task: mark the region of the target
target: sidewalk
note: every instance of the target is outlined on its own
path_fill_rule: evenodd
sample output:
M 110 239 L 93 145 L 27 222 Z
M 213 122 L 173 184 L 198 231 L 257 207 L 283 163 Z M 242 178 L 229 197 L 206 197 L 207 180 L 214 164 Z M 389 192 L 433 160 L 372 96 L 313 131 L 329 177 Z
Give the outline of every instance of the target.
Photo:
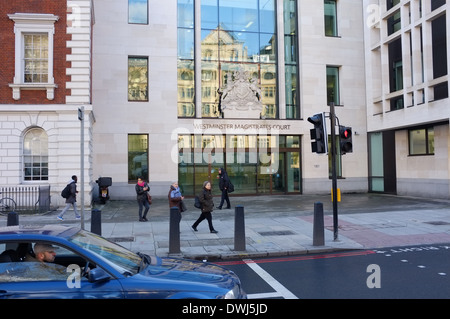
M 328 251 L 354 249 L 372 249 L 386 247 L 446 243 L 450 243 L 450 201 L 440 200 L 432 200 L 373 194 L 343 194 L 342 201 L 338 206 L 338 240 L 334 242 L 332 207 L 329 195 L 289 195 L 242 197 L 231 197 L 232 209 L 217 210 L 213 211 L 213 224 L 218 233 L 210 234 L 206 220 L 198 226 L 198 231 L 194 232 L 191 227 L 201 212 L 193 206 L 193 199 L 185 199 L 188 211 L 184 212 L 180 225 L 180 238 L 181 254 L 175 255 L 188 258 L 212 260 L 236 258 L 250 258 L 323 252 Z M 138 207 L 136 201 L 108 201 L 105 205 L 93 207 L 101 210 L 102 222 L 102 236 L 132 250 L 160 256 L 169 256 L 169 206 L 166 198 L 155 198 L 150 209 L 148 222 L 139 222 L 137 216 Z M 56 219 L 57 211 L 43 215 L 19 215 L 20 225 L 31 224 L 37 225 L 48 224 L 80 225 L 80 221 L 74 219 L 74 212 L 69 209 L 63 222 Z M 234 207 L 238 205 L 244 206 L 246 247 L 245 251 L 234 251 Z M 313 216 L 314 202 L 324 203 L 325 246 L 313 246 Z M 90 209 L 85 211 L 85 230 L 91 230 Z M 6 226 L 6 217 L 2 216 L 0 220 L 0 226 Z M 214 198 L 217 207 L 219 198 Z

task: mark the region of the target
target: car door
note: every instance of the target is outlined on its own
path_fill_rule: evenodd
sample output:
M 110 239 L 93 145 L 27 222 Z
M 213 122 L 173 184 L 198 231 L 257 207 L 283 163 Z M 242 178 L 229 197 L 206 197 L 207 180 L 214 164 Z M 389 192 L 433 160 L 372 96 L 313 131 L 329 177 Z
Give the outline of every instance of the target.
M 40 263 L 34 263 L 16 262 L 14 263 L 0 263 L 0 299 L 13 298 L 43 298 L 47 299 L 51 298 L 72 299 L 123 298 L 123 290 L 119 281 L 111 277 L 109 279 L 96 282 L 90 282 L 86 277 L 80 277 L 73 271 L 73 267 L 67 267 L 65 275 L 60 267 L 56 272 L 54 266 L 61 266 L 59 265 L 53 265 L 48 269 L 41 267 Z

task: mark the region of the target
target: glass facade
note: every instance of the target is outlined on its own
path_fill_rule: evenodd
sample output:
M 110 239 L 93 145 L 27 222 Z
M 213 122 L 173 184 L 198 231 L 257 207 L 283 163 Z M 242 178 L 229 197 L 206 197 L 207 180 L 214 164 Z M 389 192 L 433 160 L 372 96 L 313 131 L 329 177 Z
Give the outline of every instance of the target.
M 204 181 L 210 181 L 213 186 L 213 194 L 220 194 L 217 178 L 219 168 L 225 168 L 234 185 L 236 194 L 258 194 L 301 193 L 300 136 L 227 135 L 180 135 L 178 139 L 179 153 L 179 184 L 182 189 L 182 193 L 189 196 L 198 193 L 201 189 Z
M 200 38 L 197 43 L 194 35 L 195 31 L 199 26 L 195 26 L 194 15 L 195 10 L 194 1 L 178 0 L 178 117 L 195 117 L 195 85 L 201 85 L 201 118 L 217 118 L 222 116 L 219 108 L 220 96 L 220 90 L 229 82 L 228 73 L 243 69 L 256 79 L 262 94 L 261 100 L 265 107 L 261 115 L 265 118 L 278 118 L 277 77 L 277 46 L 275 0 L 200 0 Z M 201 79 L 195 79 L 195 64 L 197 60 L 201 69 Z M 200 57 L 195 57 L 196 45 L 199 47 Z

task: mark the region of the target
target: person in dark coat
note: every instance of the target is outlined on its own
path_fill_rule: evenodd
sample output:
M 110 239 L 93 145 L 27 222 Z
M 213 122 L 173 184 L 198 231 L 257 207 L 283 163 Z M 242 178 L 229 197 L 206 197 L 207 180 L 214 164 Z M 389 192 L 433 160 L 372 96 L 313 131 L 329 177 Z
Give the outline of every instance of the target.
M 149 220 L 146 217 L 150 207 L 148 200 L 147 195 L 150 189 L 149 185 L 141 178 L 143 177 L 139 177 L 135 189 L 137 196 L 137 200 L 139 208 L 139 221 L 144 222 Z M 144 214 L 143 212 L 144 206 L 145 207 Z
M 73 207 L 76 219 L 80 219 L 81 217 L 78 213 L 76 205 L 76 194 L 78 193 L 76 185 L 77 181 L 77 176 L 73 174 L 72 179 L 68 184 L 70 185 L 70 196 L 66 198 L 66 202 L 65 200 L 66 205 L 65 207 L 57 217 L 59 220 L 63 220 L 63 216 L 72 205 Z
M 222 207 L 224 203 L 225 200 L 227 204 L 226 210 L 231 208 L 229 197 L 228 194 L 228 189 L 230 184 L 230 180 L 227 173 L 223 168 L 219 168 L 219 177 L 218 175 L 219 181 L 219 188 L 222 192 L 221 196 L 221 200 L 218 209 L 222 209 Z
M 202 205 L 202 212 L 200 216 L 197 220 L 192 226 L 192 227 L 194 231 L 198 231 L 197 226 L 205 219 L 207 219 L 209 227 L 211 233 L 215 233 L 219 232 L 215 230 L 213 226 L 212 219 L 212 215 L 211 213 L 213 210 L 214 205 L 213 200 L 213 196 L 211 190 L 211 186 L 210 182 L 206 181 L 203 184 L 203 188 L 202 192 L 198 195 L 199 197 L 200 202 Z

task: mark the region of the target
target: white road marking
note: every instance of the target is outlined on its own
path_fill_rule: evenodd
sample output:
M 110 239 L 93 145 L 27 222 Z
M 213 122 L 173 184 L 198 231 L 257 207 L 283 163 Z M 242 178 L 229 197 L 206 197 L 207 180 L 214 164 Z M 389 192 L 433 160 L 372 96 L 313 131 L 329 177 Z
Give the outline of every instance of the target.
M 299 298 L 292 293 L 267 272 L 256 263 L 249 259 L 245 259 L 244 262 L 254 271 L 268 284 L 277 292 L 276 297 L 280 296 L 286 299 L 297 299 Z M 268 295 L 266 294 L 253 294 L 249 297 L 254 298 L 259 295 Z M 270 293 L 270 297 L 274 297 L 275 295 L 274 293 Z

